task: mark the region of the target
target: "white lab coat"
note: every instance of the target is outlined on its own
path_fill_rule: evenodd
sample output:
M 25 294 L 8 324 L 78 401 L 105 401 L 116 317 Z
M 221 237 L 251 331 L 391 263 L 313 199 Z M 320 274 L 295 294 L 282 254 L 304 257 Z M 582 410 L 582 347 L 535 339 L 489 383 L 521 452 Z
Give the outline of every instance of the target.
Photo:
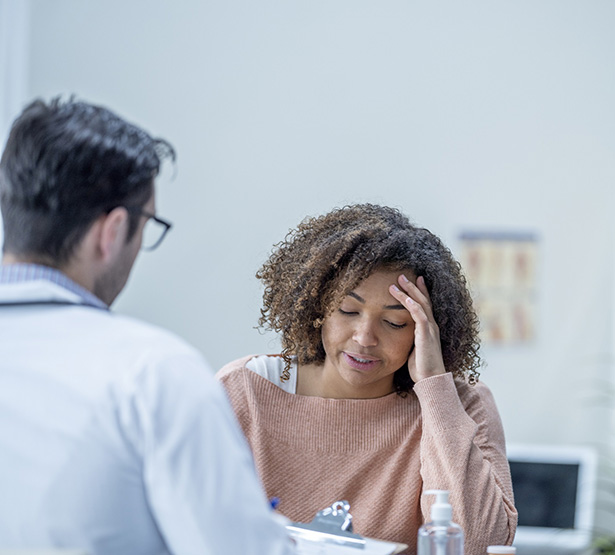
M 161 555 L 165 554 L 234 555 L 290 553 L 284 528 L 275 522 L 256 476 L 253 461 L 224 394 L 200 355 L 183 341 L 164 330 L 94 307 L 37 305 L 16 307 L 0 306 L 0 547 L 30 547 L 55 546 L 86 549 L 93 555 Z M 46 281 L 0 284 L 0 303 L 11 301 L 79 300 L 72 292 Z

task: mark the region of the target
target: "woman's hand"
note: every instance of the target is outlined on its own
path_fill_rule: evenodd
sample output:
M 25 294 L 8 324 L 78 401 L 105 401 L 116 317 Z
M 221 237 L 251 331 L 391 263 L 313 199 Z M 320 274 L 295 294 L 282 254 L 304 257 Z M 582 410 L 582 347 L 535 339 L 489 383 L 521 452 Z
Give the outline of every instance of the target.
M 411 378 L 415 383 L 425 378 L 446 373 L 442 356 L 439 329 L 434 319 L 429 294 L 423 277 L 419 276 L 416 281 L 416 285 L 410 281 L 403 274 L 398 277 L 399 288 L 393 284 L 389 288 L 391 295 L 399 301 L 409 312 L 415 324 L 415 330 L 414 347 L 411 352 L 408 361 L 408 366 Z

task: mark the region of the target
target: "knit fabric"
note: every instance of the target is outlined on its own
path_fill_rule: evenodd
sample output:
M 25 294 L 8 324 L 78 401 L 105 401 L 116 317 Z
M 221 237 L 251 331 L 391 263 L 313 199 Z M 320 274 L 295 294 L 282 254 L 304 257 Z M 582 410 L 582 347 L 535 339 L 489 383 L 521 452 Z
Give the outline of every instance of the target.
M 254 455 L 256 465 L 268 496 L 280 498 L 279 511 L 293 521 L 310 522 L 316 512 L 339 500 L 349 500 L 355 531 L 365 536 L 409 544 L 408 553 L 415 553 L 418 528 L 428 519 L 432 500 L 420 494 L 427 489 L 449 489 L 454 519 L 465 531 L 465 555 L 484 555 L 488 545 L 513 543 L 517 520 L 501 422 L 491 393 L 483 383 L 472 386 L 447 374 L 420 380 L 405 399 L 394 393 L 375 399 L 329 399 L 288 393 L 245 367 L 249 357 L 230 363 L 217 374 L 225 388 Z

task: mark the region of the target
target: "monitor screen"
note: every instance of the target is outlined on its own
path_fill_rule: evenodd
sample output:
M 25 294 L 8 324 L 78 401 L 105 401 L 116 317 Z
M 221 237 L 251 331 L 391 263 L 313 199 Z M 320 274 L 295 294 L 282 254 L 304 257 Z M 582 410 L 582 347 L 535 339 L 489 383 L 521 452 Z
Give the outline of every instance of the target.
M 519 514 L 517 533 L 514 544 L 522 548 L 519 553 L 532 553 L 532 548 L 538 549 L 546 547 L 560 547 L 562 551 L 584 548 L 589 544 L 593 522 L 594 502 L 597 466 L 597 453 L 591 448 L 579 446 L 516 445 L 511 444 L 507 448 L 516 506 Z
M 515 503 L 519 513 L 518 526 L 527 526 L 573 529 L 575 525 L 575 518 L 579 468 L 579 464 L 570 464 L 522 461 L 510 461 L 511 474 L 514 486 Z

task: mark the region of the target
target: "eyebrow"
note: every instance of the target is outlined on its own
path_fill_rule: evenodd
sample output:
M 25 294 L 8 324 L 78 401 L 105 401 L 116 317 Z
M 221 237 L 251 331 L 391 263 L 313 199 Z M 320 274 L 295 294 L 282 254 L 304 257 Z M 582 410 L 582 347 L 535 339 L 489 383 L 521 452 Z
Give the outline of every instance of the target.
M 405 310 L 404 306 L 398 303 L 397 304 L 391 305 L 385 305 L 383 308 L 386 310 Z M 351 292 L 347 294 L 349 295 L 348 296 L 352 297 L 358 301 L 364 304 L 365 304 L 365 300 L 357 294 L 355 292 Z

